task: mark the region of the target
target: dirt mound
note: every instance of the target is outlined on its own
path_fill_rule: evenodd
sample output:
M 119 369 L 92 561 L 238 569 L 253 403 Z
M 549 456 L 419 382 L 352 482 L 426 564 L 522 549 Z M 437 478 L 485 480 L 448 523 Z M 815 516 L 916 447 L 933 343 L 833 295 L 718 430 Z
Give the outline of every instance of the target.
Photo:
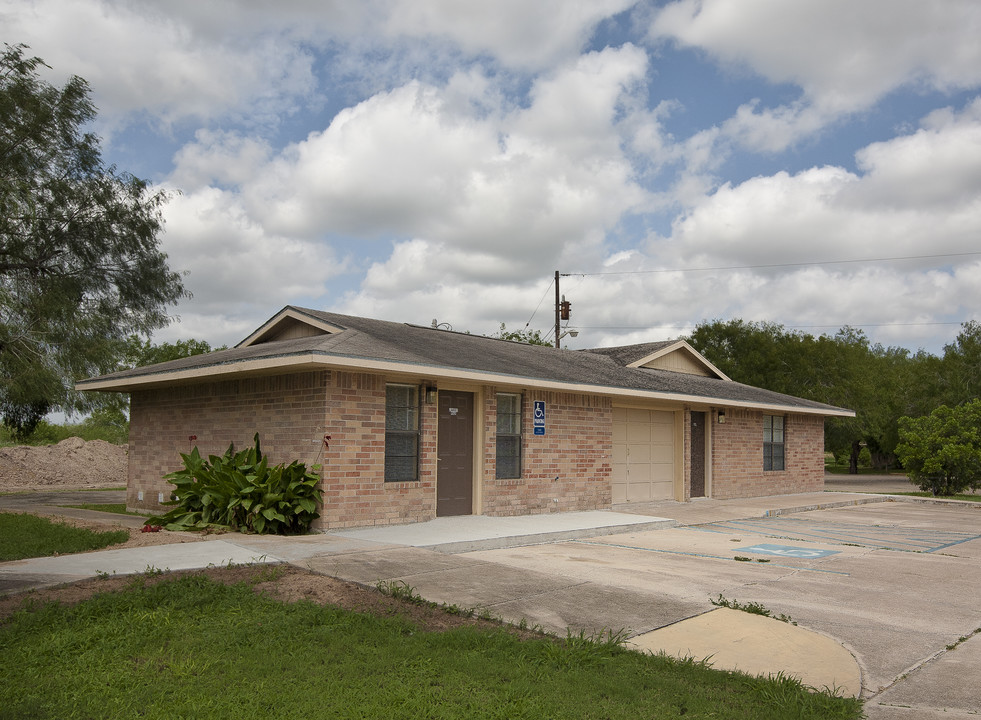
M 101 440 L 85 441 L 77 437 L 72 437 L 50 446 L 19 446 L 0 448 L 0 491 L 47 491 L 59 489 L 75 489 L 121 487 L 127 484 L 127 447 L 115 445 Z

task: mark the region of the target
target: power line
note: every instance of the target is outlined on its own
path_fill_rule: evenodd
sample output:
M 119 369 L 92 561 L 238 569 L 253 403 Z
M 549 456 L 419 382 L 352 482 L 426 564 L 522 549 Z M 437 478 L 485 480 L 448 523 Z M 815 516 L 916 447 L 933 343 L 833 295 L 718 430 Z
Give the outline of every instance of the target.
M 853 327 L 858 328 L 888 327 L 925 326 L 940 326 L 961 325 L 970 320 L 957 321 L 877 323 L 851 323 L 808 325 L 785 325 L 781 323 L 774 323 L 789 329 L 813 329 Z M 577 329 L 586 330 L 649 330 L 652 325 L 638 326 L 581 326 Z M 684 329 L 693 326 L 697 324 L 657 326 L 673 329 Z
M 534 317 L 537 313 L 545 299 L 554 282 L 554 277 L 550 282 L 543 295 L 528 321 L 526 323 L 525 328 L 527 329 Z
M 575 272 L 561 273 L 562 276 L 584 276 L 646 274 L 721 271 L 752 269 L 765 269 L 789 267 L 798 267 L 882 262 L 960 257 L 981 255 L 981 251 L 971 251 L 973 252 L 903 256 L 880 258 L 870 258 L 860 259 L 778 263 L 750 265 L 667 269 L 620 271 L 607 271 L 587 273 Z

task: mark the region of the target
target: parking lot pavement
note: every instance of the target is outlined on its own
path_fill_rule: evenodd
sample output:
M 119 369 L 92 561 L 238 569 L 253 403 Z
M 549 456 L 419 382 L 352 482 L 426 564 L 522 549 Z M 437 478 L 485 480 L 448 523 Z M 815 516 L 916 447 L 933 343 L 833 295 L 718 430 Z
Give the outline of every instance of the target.
M 975 711 L 981 707 L 981 690 L 973 680 L 981 669 L 973 660 L 981 621 L 976 592 L 981 583 L 981 509 L 973 505 L 934 505 L 891 502 L 801 513 L 744 521 L 729 521 L 546 545 L 467 553 L 467 557 L 563 576 L 571 580 L 607 585 L 711 609 L 711 599 L 760 604 L 775 614 L 787 615 L 803 627 L 836 639 L 853 653 L 862 669 L 863 696 L 874 706 L 881 692 L 884 701 L 915 690 L 913 683 L 955 660 L 958 651 L 974 669 L 963 681 L 949 677 L 951 710 Z

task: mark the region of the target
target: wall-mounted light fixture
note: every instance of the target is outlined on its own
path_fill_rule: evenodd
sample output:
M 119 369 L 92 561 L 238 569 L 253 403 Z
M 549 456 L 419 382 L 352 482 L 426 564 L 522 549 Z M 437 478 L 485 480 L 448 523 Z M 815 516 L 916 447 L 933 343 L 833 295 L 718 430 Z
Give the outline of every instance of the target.
M 425 390 L 425 400 L 427 404 L 432 404 L 436 403 L 438 395 L 437 394 L 437 388 L 429 386 Z
M 725 424 L 726 420 L 725 412 L 722 408 L 718 412 L 718 423 L 721 424 Z

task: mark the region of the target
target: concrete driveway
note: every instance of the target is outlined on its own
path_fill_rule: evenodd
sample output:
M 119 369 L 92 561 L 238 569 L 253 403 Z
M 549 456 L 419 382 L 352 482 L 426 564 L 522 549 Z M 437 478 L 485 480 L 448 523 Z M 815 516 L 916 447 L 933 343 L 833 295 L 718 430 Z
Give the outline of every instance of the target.
M 426 599 L 464 607 L 481 607 L 506 620 L 536 625 L 558 633 L 626 629 L 637 646 L 698 658 L 711 657 L 715 667 L 734 667 L 751 672 L 789 672 L 816 687 L 833 684 L 864 697 L 870 719 L 979 717 L 981 706 L 981 614 L 981 505 L 837 492 L 724 501 L 716 500 L 617 507 L 617 511 L 508 518 L 440 518 L 433 522 L 285 538 L 229 534 L 194 545 L 198 557 L 185 556 L 184 545 L 133 548 L 0 564 L 0 590 L 6 578 L 17 587 L 44 586 L 102 572 L 137 572 L 149 564 L 161 568 L 258 561 L 289 562 L 319 572 L 371 585 L 381 581 L 404 581 Z M 59 507 L 68 494 L 53 497 L 1 496 L 0 507 L 52 514 L 69 514 L 116 524 L 123 516 Z M 737 604 L 759 603 L 776 615 L 788 615 L 797 626 L 712 605 L 721 598 Z
M 887 502 L 753 519 L 734 520 L 541 545 L 466 553 L 466 557 L 606 587 L 660 599 L 671 605 L 707 605 L 711 598 L 762 604 L 774 614 L 787 615 L 800 626 L 838 641 L 853 654 L 862 670 L 862 685 L 869 718 L 976 717 L 981 710 L 981 690 L 976 679 L 981 668 L 981 506 Z M 701 648 L 690 633 L 664 628 L 648 635 L 645 646 L 697 657 L 711 654 L 711 643 Z

